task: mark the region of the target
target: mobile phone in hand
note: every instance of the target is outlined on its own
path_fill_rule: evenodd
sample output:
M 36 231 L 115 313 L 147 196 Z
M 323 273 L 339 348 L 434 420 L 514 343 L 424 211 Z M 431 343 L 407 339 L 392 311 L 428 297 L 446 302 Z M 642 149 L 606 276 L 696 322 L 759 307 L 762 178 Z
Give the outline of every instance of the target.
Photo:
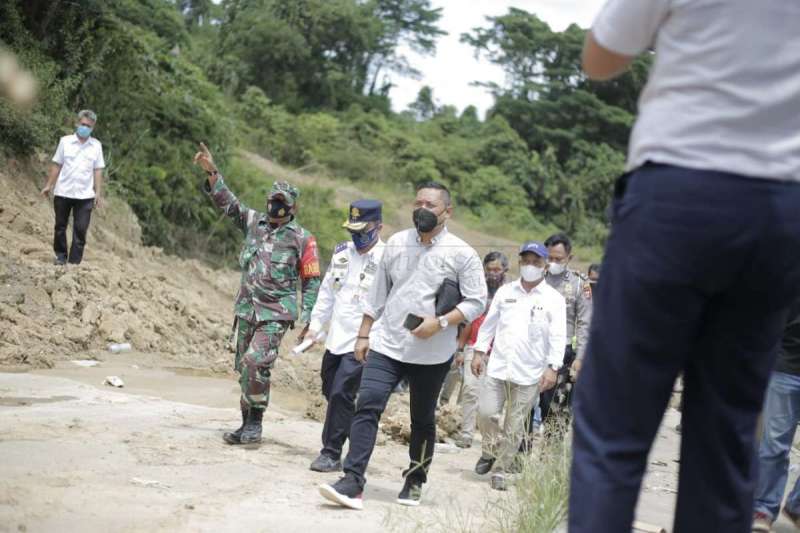
M 423 318 L 414 314 L 409 313 L 406 318 L 404 322 L 404 327 L 410 331 L 416 329 L 424 320 Z

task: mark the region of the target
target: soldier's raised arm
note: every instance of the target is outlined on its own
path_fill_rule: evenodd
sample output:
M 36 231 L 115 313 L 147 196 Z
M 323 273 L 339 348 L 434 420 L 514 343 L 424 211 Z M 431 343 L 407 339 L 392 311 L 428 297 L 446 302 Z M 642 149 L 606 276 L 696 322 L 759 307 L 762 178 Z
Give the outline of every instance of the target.
M 204 184 L 204 190 L 209 196 L 215 205 L 234 221 L 241 230 L 246 232 L 249 224 L 258 212 L 244 205 L 225 184 L 223 178 L 214 162 L 213 157 L 204 143 L 200 143 L 200 151 L 195 154 L 193 161 L 207 173 L 207 179 Z

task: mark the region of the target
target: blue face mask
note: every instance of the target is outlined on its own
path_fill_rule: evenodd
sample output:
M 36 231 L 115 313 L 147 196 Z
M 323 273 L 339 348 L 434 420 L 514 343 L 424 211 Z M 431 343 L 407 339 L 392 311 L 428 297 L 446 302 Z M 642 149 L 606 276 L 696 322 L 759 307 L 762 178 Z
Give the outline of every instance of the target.
M 76 128 L 76 132 L 79 137 L 84 138 L 88 138 L 91 134 L 93 130 L 91 127 L 84 125 L 80 125 Z
M 351 232 L 351 236 L 354 244 L 357 250 L 362 250 L 367 248 L 377 240 L 379 231 L 379 227 L 375 226 L 372 230 L 359 232 Z

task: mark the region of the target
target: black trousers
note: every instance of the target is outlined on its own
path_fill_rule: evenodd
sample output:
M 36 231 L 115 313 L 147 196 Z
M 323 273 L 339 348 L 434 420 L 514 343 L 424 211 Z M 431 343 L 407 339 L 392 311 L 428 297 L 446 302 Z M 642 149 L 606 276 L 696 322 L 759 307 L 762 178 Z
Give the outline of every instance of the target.
M 571 345 L 567 345 L 565 355 L 562 364 L 562 368 L 559 370 L 557 384 L 551 389 L 540 394 L 540 399 L 541 419 L 543 424 L 550 414 L 550 407 L 556 393 L 559 392 L 564 398 L 565 403 L 569 403 L 569 395 L 564 389 L 569 379 L 569 370 L 575 358 L 575 353 Z M 529 428 L 532 431 L 534 408 L 531 413 Z
M 362 375 L 363 364 L 357 361 L 352 352 L 338 355 L 326 350 L 321 364 L 322 393 L 328 402 L 322 435 L 322 442 L 323 446 L 321 453 L 335 460 L 340 460 L 342 448 L 349 435 L 355 408 L 355 401 Z
M 602 267 L 603 281 L 594 296 L 594 310 L 585 360 L 573 395 L 574 436 L 569 509 L 569 533 L 615 533 L 630 530 L 648 456 L 678 375 L 683 372 L 684 380 L 679 488 L 673 529 L 677 533 L 713 532 L 744 533 L 751 529 L 756 478 L 756 423 L 789 308 L 800 292 L 800 184 L 660 165 L 646 165 L 618 181 L 612 209 L 612 227 Z
M 77 264 L 81 262 L 86 241 L 86 235 L 89 225 L 94 202 L 94 198 L 86 199 L 76 199 L 58 196 L 53 197 L 55 217 L 54 240 L 53 246 L 56 257 L 61 260 L 65 260 L 73 264 Z M 73 217 L 73 230 L 71 247 L 67 256 L 67 238 L 66 233 L 71 212 Z
M 436 438 L 436 427 L 435 414 L 438 398 L 443 382 L 452 362 L 452 358 L 440 364 L 427 365 L 404 363 L 370 350 L 364 369 L 356 403 L 356 409 L 350 431 L 350 448 L 343 464 L 344 471 L 355 475 L 363 486 L 366 480 L 365 472 L 375 444 L 379 421 L 393 390 L 404 377 L 408 380 L 410 397 L 411 432 L 409 448 L 410 466 L 407 475 L 423 483 L 427 481 L 427 475 L 433 455 Z

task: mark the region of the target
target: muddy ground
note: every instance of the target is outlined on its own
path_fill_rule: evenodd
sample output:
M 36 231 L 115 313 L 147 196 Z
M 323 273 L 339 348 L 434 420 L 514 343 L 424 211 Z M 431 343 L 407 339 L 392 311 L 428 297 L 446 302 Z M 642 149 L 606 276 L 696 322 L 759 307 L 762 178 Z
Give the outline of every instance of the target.
M 265 421 L 265 441 L 259 449 L 248 450 L 223 444 L 220 434 L 238 423 L 238 388 L 233 380 L 175 366 L 175 362 L 141 352 L 104 356 L 96 367 L 82 367 L 65 360 L 52 368 L 0 375 L 0 531 L 224 531 L 295 532 L 330 531 L 332 527 L 370 531 L 497 531 L 492 505 L 505 496 L 488 488 L 488 479 L 471 472 L 479 453 L 477 446 L 462 451 L 447 443 L 439 451 L 419 509 L 402 508 L 393 502 L 401 486 L 400 473 L 407 463 L 407 447 L 386 438 L 377 446 L 369 469 L 364 512 L 350 511 L 330 506 L 317 493 L 317 484 L 334 480 L 336 476 L 311 472 L 307 467 L 320 448 L 321 423 L 305 418 L 306 394 L 285 386 L 276 387 Z M 671 411 L 652 457 L 652 470 L 645 483 L 639 517 L 651 523 L 669 524 L 673 504 L 678 438 L 672 427 L 678 413 Z M 121 390 L 102 385 L 105 375 L 119 375 L 126 384 Z
M 319 350 L 298 357 L 282 356 L 275 369 L 272 402 L 265 419 L 265 443 L 253 451 L 222 444 L 221 433 L 238 425 L 238 391 L 227 343 L 238 273 L 167 255 L 156 248 L 142 246 L 138 222 L 126 204 L 112 198 L 104 212 L 94 214 L 83 266 L 53 267 L 51 243 L 53 218 L 50 204 L 37 196 L 42 166 L 5 163 L 0 173 L 0 531 L 210 531 L 309 532 L 340 530 L 377 531 L 497 531 L 497 501 L 514 493 L 498 494 L 471 470 L 479 455 L 476 442 L 471 450 L 457 450 L 448 439 L 459 425 L 457 409 L 445 410 L 439 424 L 442 443 L 419 509 L 402 508 L 394 503 L 408 455 L 402 442 L 408 435 L 407 395 L 396 395 L 391 400 L 369 471 L 364 512 L 333 508 L 317 495 L 316 486 L 337 477 L 309 472 L 308 465 L 318 451 L 324 405 L 319 393 Z M 638 511 L 639 519 L 669 528 L 674 504 L 678 453 L 677 412 L 669 410 L 653 452 Z M 106 349 L 111 342 L 130 342 L 135 350 L 114 355 Z M 123 379 L 122 389 L 102 385 L 106 375 Z M 281 352 L 286 355 L 295 338 L 288 334 Z

